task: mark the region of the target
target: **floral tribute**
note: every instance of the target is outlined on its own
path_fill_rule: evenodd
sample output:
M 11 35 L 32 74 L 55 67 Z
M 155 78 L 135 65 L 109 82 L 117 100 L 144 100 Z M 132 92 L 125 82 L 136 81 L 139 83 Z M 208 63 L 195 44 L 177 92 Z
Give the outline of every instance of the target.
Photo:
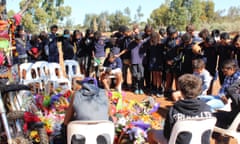
M 63 122 L 65 116 L 65 112 L 69 105 L 70 99 L 71 99 L 72 93 L 70 90 L 60 89 L 62 88 L 58 88 L 50 95 L 48 95 L 36 94 L 34 97 L 35 102 L 37 107 L 39 111 L 37 112 L 36 113 L 41 122 L 43 122 L 45 126 L 45 129 L 47 133 L 47 135 L 51 137 L 52 136 L 59 134 L 61 131 L 61 125 Z M 39 136 L 36 130 L 32 130 L 29 136 L 35 144 L 40 143 Z
M 150 128 L 154 128 L 158 129 L 162 128 L 161 124 L 162 118 L 158 112 L 160 104 L 155 102 L 153 98 L 149 98 L 140 102 L 132 100 L 125 99 L 125 93 L 123 92 L 121 93 L 113 91 L 108 93 L 109 98 L 111 102 L 111 112 L 112 118 L 115 124 L 115 135 L 114 144 L 119 144 L 124 142 L 136 144 L 142 144 L 146 142 L 147 132 Z M 50 136 L 57 135 L 61 130 L 61 125 L 64 119 L 66 109 L 68 106 L 71 98 L 72 92 L 68 90 L 56 89 L 52 95 L 42 95 L 38 94 L 34 96 L 35 101 L 37 106 L 40 110 L 38 114 L 39 119 L 45 124 L 46 133 Z M 36 130 L 30 131 L 30 138 L 34 140 L 35 143 L 38 143 L 39 137 Z
M 150 128 L 154 128 L 159 129 L 161 128 L 160 124 L 162 119 L 158 112 L 158 108 L 160 107 L 160 104 L 155 102 L 152 98 L 147 99 L 141 102 L 138 102 L 134 100 L 128 100 L 124 98 L 125 93 L 113 92 L 111 92 L 108 94 L 110 98 L 112 103 L 111 108 L 112 106 L 112 111 L 111 111 L 114 123 L 115 123 L 115 133 L 116 131 L 115 140 L 115 144 L 118 144 L 123 142 L 123 141 L 136 144 L 142 144 L 147 141 L 146 140 L 147 136 L 147 132 Z

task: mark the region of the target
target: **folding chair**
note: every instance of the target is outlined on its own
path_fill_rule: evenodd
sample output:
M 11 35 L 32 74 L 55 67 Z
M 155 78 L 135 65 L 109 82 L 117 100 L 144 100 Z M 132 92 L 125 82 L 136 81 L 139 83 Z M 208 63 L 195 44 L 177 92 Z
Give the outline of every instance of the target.
M 110 138 L 111 144 L 113 144 L 115 131 L 115 127 L 113 122 L 101 120 L 102 121 L 73 121 L 68 124 L 67 129 L 67 144 L 71 144 L 71 141 L 74 135 L 81 135 L 85 137 L 85 144 L 97 144 L 97 137 L 100 135 L 106 134 L 110 136 Z
M 240 114 L 239 112 L 229 127 L 226 129 L 215 126 L 214 128 L 214 132 L 220 133 L 220 134 L 229 136 L 235 138 L 237 140 L 238 144 L 240 144 L 240 131 L 238 131 L 238 127 L 240 123 Z
M 200 118 L 185 120 L 178 120 L 175 124 L 172 131 L 170 138 L 168 143 L 171 144 L 175 144 L 176 142 L 177 136 L 182 132 L 188 132 L 192 134 L 192 137 L 189 144 L 201 144 L 201 138 L 204 132 L 208 131 L 209 130 L 212 132 L 216 122 L 216 118 L 215 117 L 211 117 L 213 118 L 199 119 Z M 209 136 L 209 140 L 210 142 L 210 138 Z

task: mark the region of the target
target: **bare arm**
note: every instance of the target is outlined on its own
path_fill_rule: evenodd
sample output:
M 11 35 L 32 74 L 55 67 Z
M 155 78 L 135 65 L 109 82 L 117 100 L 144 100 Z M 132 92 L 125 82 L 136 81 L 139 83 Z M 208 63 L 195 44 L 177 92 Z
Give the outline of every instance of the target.
M 64 120 L 64 125 L 66 125 L 67 127 L 67 125 L 71 119 L 74 113 L 73 104 L 74 99 L 75 95 L 75 93 L 74 93 L 70 102 L 68 109 L 67 108 L 66 114 Z

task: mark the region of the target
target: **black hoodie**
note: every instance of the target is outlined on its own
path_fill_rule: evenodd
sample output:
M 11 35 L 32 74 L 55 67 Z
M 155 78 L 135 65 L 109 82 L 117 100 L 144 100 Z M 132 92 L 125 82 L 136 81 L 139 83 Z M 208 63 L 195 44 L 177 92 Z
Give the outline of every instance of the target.
M 169 140 L 171 133 L 172 129 L 174 125 L 177 120 L 181 120 L 195 118 L 208 118 L 212 116 L 210 107 L 205 103 L 202 101 L 198 99 L 184 99 L 186 100 L 181 100 L 177 102 L 170 108 L 165 121 L 164 130 L 164 136 Z M 177 144 L 187 144 L 189 143 L 191 139 L 191 135 L 188 133 L 181 133 L 178 137 L 176 143 Z M 202 140 L 202 144 L 210 144 L 209 138 L 210 132 L 206 132 L 208 133 L 204 133 L 204 136 Z

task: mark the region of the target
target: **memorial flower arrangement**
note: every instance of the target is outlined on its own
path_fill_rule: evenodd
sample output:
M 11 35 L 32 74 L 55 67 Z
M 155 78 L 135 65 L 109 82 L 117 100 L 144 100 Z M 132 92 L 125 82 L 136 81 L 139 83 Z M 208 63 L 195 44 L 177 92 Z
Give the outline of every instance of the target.
M 141 144 L 145 142 L 147 137 L 147 131 L 151 128 L 161 128 L 160 123 L 161 125 L 161 117 L 158 113 L 158 109 L 160 106 L 160 104 L 155 102 L 153 99 L 148 99 L 144 101 L 140 102 L 138 102 L 134 100 L 130 100 L 124 99 L 124 92 L 123 94 L 116 92 L 110 92 L 109 96 L 112 102 L 112 113 L 113 119 L 115 123 L 115 128 L 116 132 L 115 141 L 116 143 L 120 143 L 123 139 L 127 139 L 130 142 L 136 144 Z

